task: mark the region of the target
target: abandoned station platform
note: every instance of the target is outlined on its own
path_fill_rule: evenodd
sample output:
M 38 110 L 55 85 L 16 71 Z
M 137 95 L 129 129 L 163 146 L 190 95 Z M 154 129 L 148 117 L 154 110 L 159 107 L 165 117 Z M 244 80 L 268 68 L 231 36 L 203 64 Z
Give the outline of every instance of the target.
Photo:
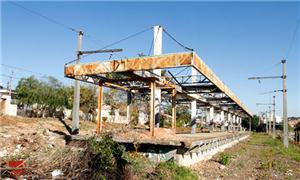
M 248 137 L 249 133 L 244 130 L 241 126 L 242 117 L 250 119 L 252 115 L 246 107 L 237 97 L 214 73 L 195 52 L 188 52 L 186 53 L 179 53 L 138 57 L 115 60 L 87 63 L 69 64 L 65 65 L 65 76 L 74 79 L 85 82 L 94 84 L 98 86 L 98 107 L 97 126 L 96 131 L 98 134 L 104 132 L 102 116 L 103 87 L 113 88 L 127 92 L 127 119 L 131 118 L 130 114 L 132 101 L 132 96 L 149 97 L 150 111 L 148 133 L 131 134 L 124 136 L 120 133 L 113 137 L 115 141 L 126 145 L 129 149 L 133 147 L 138 151 L 157 161 L 166 160 L 173 158 L 183 165 L 190 165 L 200 160 L 206 159 L 213 154 L 238 142 Z M 191 133 L 185 134 L 176 134 L 176 106 L 179 104 L 190 104 L 191 114 Z M 162 102 L 170 103 L 172 107 L 171 121 L 171 128 L 159 127 L 159 113 Z M 210 133 L 196 133 L 196 125 L 199 121 L 203 123 Z M 211 128 L 217 124 L 221 127 L 221 132 L 214 132 L 214 128 Z M 75 140 L 82 139 L 77 136 L 71 136 L 68 140 Z

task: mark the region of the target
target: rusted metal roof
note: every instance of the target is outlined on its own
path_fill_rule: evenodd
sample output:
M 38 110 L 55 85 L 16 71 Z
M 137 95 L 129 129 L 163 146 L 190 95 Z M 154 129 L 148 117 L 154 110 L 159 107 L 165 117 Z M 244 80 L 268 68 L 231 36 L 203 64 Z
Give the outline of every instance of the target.
M 198 95 L 212 96 L 211 101 L 207 101 L 208 104 L 217 107 L 222 108 L 222 104 L 226 102 L 231 105 L 233 113 L 243 114 L 245 116 L 252 116 L 252 114 L 236 95 L 226 86 L 204 62 L 195 52 L 189 52 L 185 53 L 180 53 L 166 54 L 154 56 L 137 57 L 114 60 L 87 63 L 73 64 L 69 64 L 65 66 L 65 76 L 71 78 L 77 79 L 96 84 L 101 83 L 105 85 L 111 84 L 109 85 L 116 88 L 139 89 L 146 89 L 150 87 L 146 82 L 155 81 L 161 88 L 174 88 L 186 97 L 193 98 Z M 163 75 L 165 76 L 158 76 L 150 70 L 161 69 L 168 71 L 171 69 L 185 68 L 183 67 L 194 68 L 199 72 L 200 79 L 195 83 L 190 80 L 193 75 L 188 74 L 184 76 L 173 76 L 170 72 L 171 76 Z M 198 98 L 199 101 L 206 102 L 203 98 Z M 135 83 L 132 82 L 139 82 L 139 84 Z

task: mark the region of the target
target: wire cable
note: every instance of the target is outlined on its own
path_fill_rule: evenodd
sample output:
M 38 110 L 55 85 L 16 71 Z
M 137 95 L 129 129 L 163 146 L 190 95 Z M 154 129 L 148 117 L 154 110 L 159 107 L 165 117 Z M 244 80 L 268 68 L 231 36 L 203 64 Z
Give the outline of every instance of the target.
M 8 68 L 17 70 L 30 73 L 32 74 L 36 74 L 37 75 L 41 78 L 46 79 L 48 79 L 48 77 L 53 77 L 59 80 L 62 80 L 61 77 L 55 75 L 51 75 L 43 73 L 30 70 L 19 67 L 14 66 L 6 64 L 4 64 L 2 63 L 1 65 Z
M 155 38 L 153 38 L 151 44 L 148 54 L 149 57 L 152 51 L 152 47 L 153 49 L 154 45 L 156 42 L 158 35 L 159 31 L 158 29 L 156 36 L 155 34 Z
M 1 76 L 15 79 L 20 79 L 22 78 L 12 76 L 10 75 L 4 74 L 0 74 Z
M 101 48 L 100 50 L 103 50 L 110 47 L 120 43 L 129 39 L 137 36 L 148 31 L 149 30 L 153 28 L 154 27 L 149 27 L 151 28 L 147 28 L 141 31 L 137 32 L 119 40 L 109 44 Z M 77 58 L 75 59 L 70 61 L 64 64 L 66 65 L 74 62 L 78 59 Z M 90 55 L 93 55 L 91 54 L 87 54 L 83 56 L 80 57 L 83 58 L 84 58 Z
M 297 32 L 300 22 L 300 18 L 298 18 L 296 26 L 292 36 L 292 38 L 287 52 L 286 56 L 287 60 L 289 56 L 290 55 L 294 42 L 296 38 Z
M 276 67 L 280 65 L 281 63 L 281 61 L 280 61 L 276 63 L 271 66 L 266 68 L 262 71 L 259 72 L 261 73 L 255 73 L 258 75 L 262 75 L 266 74 L 266 73 L 271 71 L 272 70 Z
M 43 73 L 42 73 L 34 71 L 33 71 L 26 69 L 14 66 L 6 64 L 4 64 L 2 63 L 1 65 L 6 67 L 18 70 L 27 72 L 35 74 L 42 76 L 51 76 Z
M 259 94 L 262 95 L 269 94 L 277 92 L 282 92 L 284 90 L 272 90 L 274 91 L 269 91 L 261 93 Z
M 174 38 L 171 34 L 166 31 L 166 29 L 163 29 L 163 32 L 168 36 L 180 46 L 185 50 L 190 51 L 195 51 L 193 49 L 186 46 L 185 46 Z
M 29 12 L 44 19 L 48 21 L 64 28 L 75 32 L 79 32 L 79 30 L 76 30 L 76 29 L 69 26 L 52 18 L 50 18 L 36 11 L 30 9 L 22 5 L 21 5 L 18 3 L 11 1 L 6 1 L 14 5 L 27 11 L 28 12 Z
M 78 30 L 63 23 L 47 16 L 42 14 L 38 12 L 28 8 L 18 3 L 11 1 L 7 1 L 9 2 L 13 5 L 14 5 L 30 13 L 40 17 L 48 21 L 61 27 L 71 31 L 79 33 L 80 30 Z M 87 38 L 92 42 L 95 44 L 99 45 L 101 41 L 96 38 L 95 37 L 90 35 L 85 32 L 84 32 L 83 36 Z
M 36 11 L 30 9 L 26 7 L 21 5 L 18 3 L 11 1 L 7 1 L 14 5 L 27 11 L 48 21 L 64 28 L 72 31 L 75 32 L 79 33 L 80 31 L 67 25 L 52 18 L 50 18 Z M 100 49 L 102 50 L 112 46 L 120 43 L 133 37 L 138 36 L 138 35 L 143 33 L 153 28 L 154 27 L 151 27 L 146 29 L 128 36 L 124 38 L 112 43 L 107 45 Z M 92 36 L 85 33 L 84 32 L 84 36 L 91 39 L 94 43 L 99 41 L 100 40 L 95 40 Z M 77 60 L 78 59 L 76 59 L 71 61 L 67 63 L 65 64 L 67 64 L 71 63 Z M 83 58 L 88 56 L 92 54 L 88 54 L 84 56 L 81 57 Z
M 135 33 L 124 38 L 112 43 L 107 45 L 102 48 L 101 47 L 101 51 L 103 49 L 105 49 L 109 47 L 113 46 L 129 39 L 139 35 L 153 28 L 151 27 L 149 28 L 147 28 L 141 31 Z

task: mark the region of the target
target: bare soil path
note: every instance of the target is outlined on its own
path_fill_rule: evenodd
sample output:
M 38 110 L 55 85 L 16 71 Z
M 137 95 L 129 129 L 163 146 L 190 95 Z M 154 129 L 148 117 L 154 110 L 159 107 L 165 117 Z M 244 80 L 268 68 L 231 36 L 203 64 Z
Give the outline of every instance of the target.
M 196 171 L 200 179 L 270 179 L 300 179 L 300 147 L 292 144 L 286 150 L 279 139 L 272 140 L 272 137 L 265 134 L 253 134 L 246 140 L 241 142 L 233 147 L 226 150 L 222 153 L 219 153 L 210 160 L 198 163 L 191 168 Z M 222 156 L 230 156 L 230 162 L 225 166 L 219 163 Z

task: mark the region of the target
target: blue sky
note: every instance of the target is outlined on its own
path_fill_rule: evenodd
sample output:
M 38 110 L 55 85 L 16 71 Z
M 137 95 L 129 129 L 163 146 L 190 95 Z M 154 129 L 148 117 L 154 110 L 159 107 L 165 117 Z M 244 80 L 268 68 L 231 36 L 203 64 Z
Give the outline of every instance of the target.
M 238 2 L 123 2 L 18 2 L 23 6 L 43 14 L 76 29 L 81 29 L 96 40 L 92 41 L 84 36 L 83 43 L 83 49 L 97 49 L 133 33 L 155 25 L 160 24 L 185 45 L 194 49 L 197 53 L 213 70 L 220 78 L 250 109 L 254 113 L 267 109 L 267 107 L 257 107 L 255 102 L 270 103 L 272 94 L 264 95 L 258 93 L 282 88 L 280 79 L 257 81 L 250 81 L 246 79 L 250 76 L 275 75 L 281 75 L 281 67 L 279 63 L 282 58 L 287 58 L 287 53 L 300 13 L 300 2 L 251 2 L 246 3 Z M 8 2 L 2 2 L 1 13 L 1 58 L 2 64 L 12 65 L 36 72 L 53 75 L 68 85 L 73 82 L 63 77 L 63 64 L 75 58 L 77 40 L 76 33 L 48 21 Z M 289 116 L 300 116 L 299 97 L 300 86 L 299 71 L 299 29 L 287 62 L 288 112 Z M 115 58 L 134 56 L 141 52 L 148 54 L 153 34 L 149 31 L 141 35 L 113 47 L 123 48 L 124 52 L 114 55 Z M 163 53 L 182 52 L 183 49 L 166 37 L 163 37 Z M 83 60 L 84 62 L 108 59 L 108 55 L 93 55 Z M 281 115 L 282 97 L 281 93 L 276 93 L 277 113 Z M 14 69 L 14 77 L 30 76 L 32 73 Z M 12 69 L 2 66 L 0 74 L 10 74 Z M 2 83 L 6 84 L 7 77 L 1 76 Z M 13 85 L 17 84 L 16 78 Z

